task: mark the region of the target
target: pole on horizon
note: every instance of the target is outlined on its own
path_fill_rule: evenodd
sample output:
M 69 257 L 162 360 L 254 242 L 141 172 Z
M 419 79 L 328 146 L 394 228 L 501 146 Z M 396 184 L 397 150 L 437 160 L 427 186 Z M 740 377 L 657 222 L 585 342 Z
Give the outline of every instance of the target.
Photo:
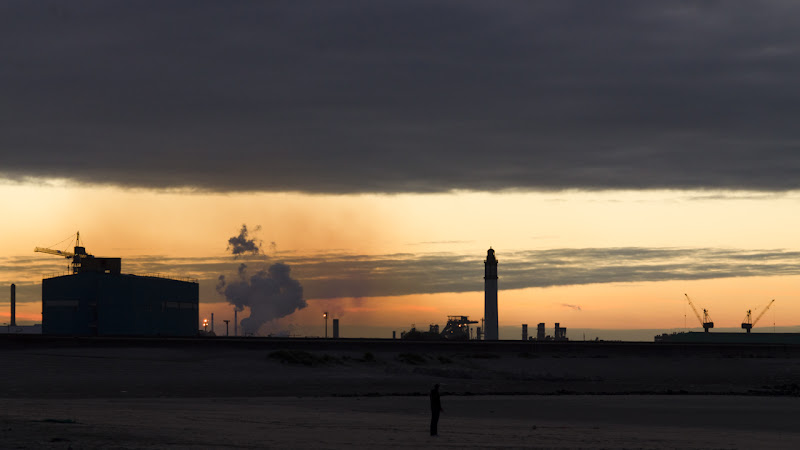
M 327 311 L 323 313 L 323 315 L 325 322 L 325 338 L 329 337 L 328 336 L 327 330 L 328 318 L 328 313 Z
M 16 327 L 16 285 L 12 283 L 10 287 L 10 316 L 9 331 L 11 326 Z

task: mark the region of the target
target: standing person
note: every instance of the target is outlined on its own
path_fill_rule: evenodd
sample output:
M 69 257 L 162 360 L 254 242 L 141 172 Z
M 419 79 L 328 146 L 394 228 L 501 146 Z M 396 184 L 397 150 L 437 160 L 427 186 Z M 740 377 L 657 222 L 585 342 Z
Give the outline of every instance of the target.
M 434 386 L 430 393 L 431 411 L 432 415 L 431 419 L 430 432 L 431 436 L 438 436 L 438 431 L 437 429 L 439 417 L 440 412 L 444 412 L 441 406 L 439 391 L 439 385 L 437 382 Z

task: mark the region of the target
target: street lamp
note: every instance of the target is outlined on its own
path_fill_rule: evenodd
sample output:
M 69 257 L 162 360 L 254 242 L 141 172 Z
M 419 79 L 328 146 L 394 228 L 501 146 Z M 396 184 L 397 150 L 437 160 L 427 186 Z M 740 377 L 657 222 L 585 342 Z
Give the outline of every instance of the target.
M 207 332 L 208 323 L 208 319 L 205 319 L 203 320 L 204 332 Z
M 328 312 L 324 312 L 323 315 L 323 316 L 325 320 L 325 338 L 327 338 L 327 330 L 328 316 Z

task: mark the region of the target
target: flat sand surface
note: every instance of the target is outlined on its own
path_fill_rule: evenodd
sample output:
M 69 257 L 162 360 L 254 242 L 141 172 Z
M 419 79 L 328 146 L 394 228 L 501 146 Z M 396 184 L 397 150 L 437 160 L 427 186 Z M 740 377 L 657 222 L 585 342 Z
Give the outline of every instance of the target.
M 800 359 L 792 352 L 748 351 L 743 354 L 727 351 L 636 352 L 632 356 L 623 351 L 472 352 L 470 346 L 424 352 L 425 346 L 354 351 L 351 345 L 346 352 L 330 345 L 318 350 L 306 342 L 301 350 L 288 344 L 276 343 L 262 346 L 162 346 L 8 345 L 0 348 L 0 448 L 108 449 L 299 448 L 433 448 L 438 447 L 525 448 L 800 448 L 800 398 L 796 384 L 800 378 Z M 427 394 L 433 383 L 441 383 L 443 409 L 438 437 L 429 436 L 429 405 Z
M 116 448 L 123 449 L 146 448 L 418 448 L 450 447 L 497 448 L 800 448 L 800 433 L 797 429 L 800 400 L 795 398 L 716 396 L 514 396 L 442 397 L 444 411 L 440 420 L 440 437 L 430 437 L 427 397 L 316 398 L 263 397 L 255 398 L 160 399 L 14 400 L 4 402 L 5 412 L 0 416 L 3 448 Z

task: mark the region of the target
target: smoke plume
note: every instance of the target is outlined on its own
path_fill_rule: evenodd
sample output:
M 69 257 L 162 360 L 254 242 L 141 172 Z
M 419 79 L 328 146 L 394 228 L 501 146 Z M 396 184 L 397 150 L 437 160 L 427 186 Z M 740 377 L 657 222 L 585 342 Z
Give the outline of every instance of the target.
M 570 308 L 577 311 L 582 311 L 582 308 L 578 305 L 576 305 L 563 303 L 562 304 L 561 306 L 565 307 Z
M 303 297 L 303 289 L 299 281 L 292 278 L 290 274 L 290 266 L 283 263 L 274 263 L 265 269 L 253 270 L 242 262 L 238 267 L 236 276 L 230 279 L 224 275 L 219 276 L 216 289 L 231 304 L 239 311 L 249 308 L 250 316 L 239 321 L 244 334 L 256 334 L 265 323 L 287 316 L 300 309 L 305 308 L 307 304 Z M 257 253 L 259 249 L 254 240 L 249 239 L 247 235 L 247 229 L 244 224 L 239 236 L 233 237 L 229 240 L 229 249 L 235 257 L 244 253 Z
M 228 245 L 227 249 L 235 256 L 248 254 L 256 255 L 260 254 L 260 246 L 261 242 L 254 239 L 250 239 L 246 224 L 243 224 L 238 236 L 231 237 L 228 241 Z M 260 226 L 258 226 L 252 231 L 260 231 Z

